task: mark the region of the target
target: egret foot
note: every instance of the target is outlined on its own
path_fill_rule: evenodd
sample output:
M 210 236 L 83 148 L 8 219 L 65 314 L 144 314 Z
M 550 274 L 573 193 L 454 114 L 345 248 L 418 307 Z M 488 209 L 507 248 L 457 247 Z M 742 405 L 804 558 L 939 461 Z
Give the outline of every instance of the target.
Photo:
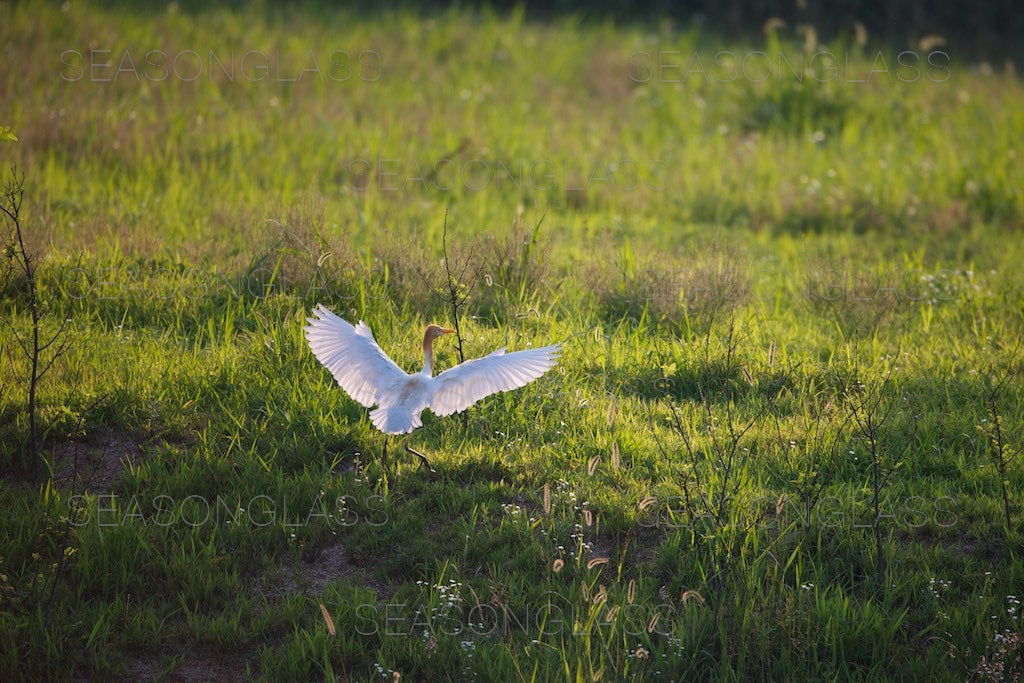
M 406 443 L 404 447 L 406 451 L 416 456 L 420 459 L 421 467 L 423 467 L 432 475 L 436 475 L 436 471 L 431 466 L 426 456 L 411 447 Z

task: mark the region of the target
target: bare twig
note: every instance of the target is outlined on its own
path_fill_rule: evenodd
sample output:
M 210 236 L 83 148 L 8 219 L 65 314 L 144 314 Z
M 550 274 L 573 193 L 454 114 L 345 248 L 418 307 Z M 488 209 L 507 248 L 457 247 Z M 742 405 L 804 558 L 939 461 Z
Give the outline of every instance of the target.
M 467 284 L 467 278 L 470 283 L 474 283 L 479 275 L 478 271 L 467 277 L 473 258 L 471 253 L 465 255 L 458 273 L 453 272 L 452 261 L 448 248 L 447 239 L 447 227 L 448 211 L 446 207 L 442 236 L 442 245 L 446 278 L 448 304 L 451 310 L 457 342 L 457 349 L 460 363 L 465 362 L 465 344 L 460 322 L 460 311 L 469 299 L 472 292 L 472 284 Z M 464 427 L 468 425 L 468 410 L 461 413 Z
M 31 336 L 27 339 L 19 333 L 12 320 L 3 320 L 14 332 L 15 338 L 30 364 L 28 383 L 27 409 L 29 424 L 29 466 L 31 478 L 38 480 L 41 473 L 41 446 L 37 410 L 38 392 L 40 381 L 56 360 L 66 352 L 67 340 L 66 330 L 67 318 L 63 320 L 57 332 L 46 341 L 40 341 L 44 311 L 38 292 L 36 257 L 27 246 L 22 224 L 22 209 L 24 201 L 24 175 L 19 175 L 16 169 L 12 169 L 11 177 L 5 188 L 0 207 L 8 228 L 5 250 L 6 255 L 14 265 L 8 266 L 4 277 L 11 277 L 15 269 L 20 270 L 25 277 L 27 288 L 28 308 L 31 320 Z M 51 352 L 49 359 L 44 359 L 44 354 L 55 342 L 59 342 L 56 350 Z
M 690 508 L 700 507 L 716 526 L 727 524 L 734 500 L 742 486 L 740 475 L 746 468 L 752 451 L 743 447 L 749 433 L 772 410 L 778 394 L 770 394 L 752 417 L 742 420 L 736 413 L 735 397 L 729 392 L 724 398 L 724 423 L 716 419 L 711 374 L 710 329 L 705 337 L 703 367 L 697 387 L 700 404 L 689 409 L 690 416 L 686 417 L 670 396 L 663 397 L 663 402 L 670 414 L 669 426 L 682 442 L 684 451 L 690 462 L 690 469 L 695 486 L 692 492 L 684 481 L 684 492 Z M 726 367 L 732 366 L 738 344 L 734 325 L 731 321 L 724 341 Z M 709 467 L 718 473 L 718 483 L 713 485 L 713 478 L 701 472 Z M 702 450 L 694 438 L 701 434 L 707 439 L 707 447 Z M 789 377 L 795 368 L 784 370 L 784 377 Z
M 876 571 L 881 582 L 886 567 L 881 522 L 881 496 L 891 476 L 900 465 L 911 444 L 911 439 L 907 438 L 902 448 L 897 450 L 886 450 L 881 442 L 882 431 L 894 413 L 897 401 L 889 392 L 892 382 L 892 378 L 900 354 L 898 349 L 896 355 L 891 359 L 880 384 L 870 389 L 858 380 L 853 388 L 845 387 L 844 392 L 850 407 L 850 417 L 853 427 L 867 451 L 870 460 L 873 516 L 872 525 L 876 547 Z M 917 426 L 916 414 L 913 418 L 914 432 Z
M 813 513 L 825 489 L 835 473 L 834 461 L 845 436 L 847 428 L 852 417 L 850 413 L 836 413 L 830 410 L 831 400 L 823 406 L 816 405 L 805 410 L 802 445 L 798 448 L 783 435 L 780 415 L 773 411 L 775 430 L 780 450 L 785 455 L 789 470 L 788 476 L 795 494 L 804 507 L 802 521 L 805 527 L 810 525 Z
M 1012 354 L 1006 370 L 1001 378 L 993 384 L 990 378 L 986 378 L 988 386 L 985 397 L 985 401 L 991 423 L 987 429 L 979 428 L 987 437 L 990 446 L 989 453 L 998 476 L 1002 500 L 1006 535 L 1012 531 L 1012 523 L 1008 473 L 1009 465 L 1015 457 L 1006 441 L 1001 417 L 998 407 L 998 403 L 1004 387 L 1013 373 L 1013 361 L 1020 347 L 1019 342 Z
M 452 312 L 453 322 L 457 337 L 457 346 L 460 363 L 465 362 L 463 337 L 461 331 L 459 310 L 468 299 L 468 293 L 459 294 L 459 284 L 452 272 L 447 242 L 447 229 L 448 211 L 446 207 L 442 236 L 442 245 L 448 295 L 448 302 Z

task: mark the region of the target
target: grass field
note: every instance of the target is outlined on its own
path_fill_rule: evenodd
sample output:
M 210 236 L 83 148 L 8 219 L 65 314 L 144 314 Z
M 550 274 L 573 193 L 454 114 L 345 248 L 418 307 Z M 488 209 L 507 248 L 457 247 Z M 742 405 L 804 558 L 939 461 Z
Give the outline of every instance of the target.
M 466 680 L 1016 679 L 1024 672 L 1019 596 L 1024 595 L 1021 530 L 1023 363 L 1024 88 L 1004 66 L 965 61 L 940 42 L 881 47 L 861 32 L 825 45 L 791 26 L 740 38 L 664 22 L 626 24 L 448 9 L 430 20 L 407 11 L 345 12 L 310 6 L 191 10 L 174 4 L 123 9 L 77 1 L 0 4 L 0 122 L 19 139 L 0 144 L 0 164 L 24 174 L 23 230 L 36 260 L 43 340 L 63 328 L 64 346 L 37 388 L 44 476 L 29 479 L 28 360 L 17 341 L 31 335 L 30 286 L 15 268 L 3 282 L 0 405 L 0 673 L 10 678 Z M 396 444 L 382 464 L 383 438 L 308 351 L 301 325 L 316 302 L 371 326 L 380 345 L 405 369 L 419 369 L 424 324 L 452 324 L 454 290 L 466 357 L 565 341 L 560 367 L 522 390 L 490 397 L 461 418 L 427 418 L 408 443 L 428 453 L 439 474 L 431 479 Z M 439 369 L 459 362 L 451 338 L 440 343 Z

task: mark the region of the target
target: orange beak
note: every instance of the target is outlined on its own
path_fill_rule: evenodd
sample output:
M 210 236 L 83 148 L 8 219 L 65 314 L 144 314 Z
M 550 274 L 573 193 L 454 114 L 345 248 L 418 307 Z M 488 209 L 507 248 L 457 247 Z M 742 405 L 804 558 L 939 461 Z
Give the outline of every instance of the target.
M 445 334 L 455 333 L 455 330 L 451 328 L 441 328 L 441 332 Z

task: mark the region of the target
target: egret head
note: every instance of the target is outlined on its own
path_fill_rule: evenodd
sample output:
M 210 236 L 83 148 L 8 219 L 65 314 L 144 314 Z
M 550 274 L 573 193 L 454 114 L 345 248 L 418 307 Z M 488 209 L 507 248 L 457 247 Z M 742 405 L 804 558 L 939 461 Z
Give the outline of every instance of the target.
M 435 339 L 446 334 L 454 333 L 454 330 L 450 328 L 445 328 L 432 323 L 426 329 L 424 340 L 424 346 L 431 345 Z

